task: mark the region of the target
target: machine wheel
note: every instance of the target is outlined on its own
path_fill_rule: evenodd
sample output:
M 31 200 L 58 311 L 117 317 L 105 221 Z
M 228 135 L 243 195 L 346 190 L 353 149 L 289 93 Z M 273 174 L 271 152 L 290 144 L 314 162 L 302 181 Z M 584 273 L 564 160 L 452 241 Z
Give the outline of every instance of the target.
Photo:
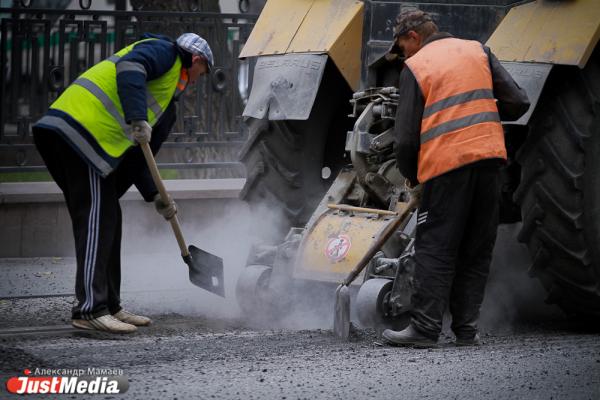
M 385 316 L 386 299 L 391 293 L 393 284 L 393 280 L 389 279 L 374 278 L 366 281 L 360 287 L 356 297 L 356 311 L 358 319 L 361 325 L 366 328 L 372 328 L 379 330 L 388 328 L 398 330 L 404 327 L 399 325 L 403 322 Z
M 245 315 L 255 315 L 266 309 L 269 305 L 269 286 L 272 269 L 272 267 L 263 265 L 248 265 L 243 270 L 238 278 L 236 286 L 236 296 L 238 304 Z
M 248 201 L 252 205 L 262 204 L 271 209 L 275 208 L 283 210 L 287 225 L 281 228 L 286 232 L 290 226 L 299 226 L 306 222 L 335 177 L 336 172 L 343 164 L 345 138 L 348 124 L 349 101 L 352 92 L 330 60 L 326 67 L 320 88 L 308 120 L 304 121 L 283 120 L 279 121 L 260 120 L 251 118 L 246 122 L 248 130 L 248 139 L 240 153 L 239 158 L 246 168 L 246 183 L 240 195 L 240 199 Z M 322 178 L 323 167 L 329 167 L 333 174 L 327 179 Z
M 529 270 L 530 275 L 539 278 L 549 294 L 546 302 L 557 304 L 569 314 L 596 317 L 600 316 L 600 81 L 600 50 L 598 47 L 582 71 L 576 67 L 555 66 L 550 76 L 530 124 L 530 131 L 526 141 L 517 154 L 517 160 L 522 166 L 521 181 L 514 198 L 520 204 L 523 220 L 518 240 L 528 245 L 533 262 Z

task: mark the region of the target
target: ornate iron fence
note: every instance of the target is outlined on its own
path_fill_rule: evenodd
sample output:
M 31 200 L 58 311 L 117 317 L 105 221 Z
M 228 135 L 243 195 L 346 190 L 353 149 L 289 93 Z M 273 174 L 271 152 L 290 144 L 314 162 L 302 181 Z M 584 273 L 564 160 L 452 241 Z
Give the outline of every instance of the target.
M 248 37 L 256 19 L 256 15 L 184 12 L 61 10 L 14 8 L 0 8 L 0 63 L 2 67 L 0 78 L 0 172 L 43 171 L 44 166 L 32 143 L 31 126 L 47 109 L 54 99 L 81 73 L 91 66 L 138 39 L 143 32 L 162 33 L 174 38 L 185 32 L 195 32 L 205 37 L 210 44 L 215 57 L 215 67 L 212 73 L 187 90 L 180 102 L 177 123 L 158 156 L 159 167 L 177 170 L 180 177 L 234 177 L 243 175 L 243 169 L 236 159 L 237 151 L 245 139 L 240 116 L 251 85 L 251 62 L 238 60 L 237 55 Z

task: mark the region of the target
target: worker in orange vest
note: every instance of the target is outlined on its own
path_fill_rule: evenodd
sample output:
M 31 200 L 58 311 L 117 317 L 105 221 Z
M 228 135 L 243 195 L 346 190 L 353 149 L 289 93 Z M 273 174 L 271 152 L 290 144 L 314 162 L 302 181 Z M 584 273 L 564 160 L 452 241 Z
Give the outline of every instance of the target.
M 401 72 L 399 86 L 402 91 L 398 106 L 395 127 L 395 147 L 398 168 L 405 178 L 411 195 L 420 198 L 415 245 L 415 291 L 412 297 L 411 322 L 403 331 L 384 330 L 383 337 L 389 344 L 425 347 L 435 346 L 442 328 L 442 318 L 448 304 L 452 319 L 452 328 L 458 345 L 476 345 L 480 343 L 477 323 L 485 289 L 498 223 L 500 190 L 499 171 L 507 156 L 501 120 L 516 120 L 529 109 L 529 101 L 525 92 L 520 88 L 487 47 L 476 41 L 458 39 L 447 33 L 440 32 L 430 15 L 417 9 L 407 9 L 396 18 L 391 54 L 405 55 L 405 66 Z

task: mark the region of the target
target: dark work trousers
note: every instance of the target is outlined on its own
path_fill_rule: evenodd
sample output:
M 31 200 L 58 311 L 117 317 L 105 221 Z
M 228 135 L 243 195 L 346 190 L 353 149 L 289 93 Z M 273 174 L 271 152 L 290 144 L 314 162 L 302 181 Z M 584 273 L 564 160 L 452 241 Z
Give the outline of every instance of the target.
M 139 182 L 151 179 L 140 148 L 136 147 L 129 150 L 117 168 L 104 179 L 57 133 L 51 130 L 33 127 L 34 141 L 51 175 L 63 192 L 72 223 L 75 245 L 77 265 L 75 291 L 78 303 L 72 309 L 72 319 L 88 319 L 116 313 L 121 309 L 120 300 L 121 267 L 120 252 L 122 218 L 119 199 L 134 182 L 140 188 Z M 168 109 L 154 128 L 152 133 L 151 148 L 155 154 L 166 138 L 175 120 L 174 108 Z
M 497 232 L 500 190 L 499 175 L 499 160 L 485 160 L 449 172 L 424 183 L 421 205 L 419 209 L 415 245 L 415 291 L 412 298 L 413 308 L 411 322 L 417 330 L 435 340 L 441 332 L 443 315 L 448 304 L 452 318 L 452 329 L 459 338 L 472 338 L 477 332 L 477 322 L 483 298 Z

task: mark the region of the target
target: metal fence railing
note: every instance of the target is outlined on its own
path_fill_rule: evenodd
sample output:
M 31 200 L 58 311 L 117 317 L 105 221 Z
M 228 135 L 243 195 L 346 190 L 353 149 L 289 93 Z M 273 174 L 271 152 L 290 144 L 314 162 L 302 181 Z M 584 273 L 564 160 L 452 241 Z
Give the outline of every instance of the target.
M 32 143 L 31 127 L 45 112 L 54 99 L 81 73 L 91 66 L 138 39 L 143 32 L 162 33 L 174 38 L 185 32 L 197 32 L 210 43 L 215 59 L 215 67 L 212 73 L 187 90 L 179 105 L 177 123 L 159 155 L 159 167 L 178 171 L 176 175 L 182 177 L 235 177 L 243 175 L 243 169 L 236 159 L 237 151 L 245 139 L 240 116 L 251 86 L 252 62 L 239 60 L 237 56 L 250 33 L 256 19 L 256 15 L 185 12 L 61 10 L 16 8 L 0 8 L 0 63 L 2 67 L 0 78 L 0 174 L 10 172 L 43 171 L 44 166 Z

